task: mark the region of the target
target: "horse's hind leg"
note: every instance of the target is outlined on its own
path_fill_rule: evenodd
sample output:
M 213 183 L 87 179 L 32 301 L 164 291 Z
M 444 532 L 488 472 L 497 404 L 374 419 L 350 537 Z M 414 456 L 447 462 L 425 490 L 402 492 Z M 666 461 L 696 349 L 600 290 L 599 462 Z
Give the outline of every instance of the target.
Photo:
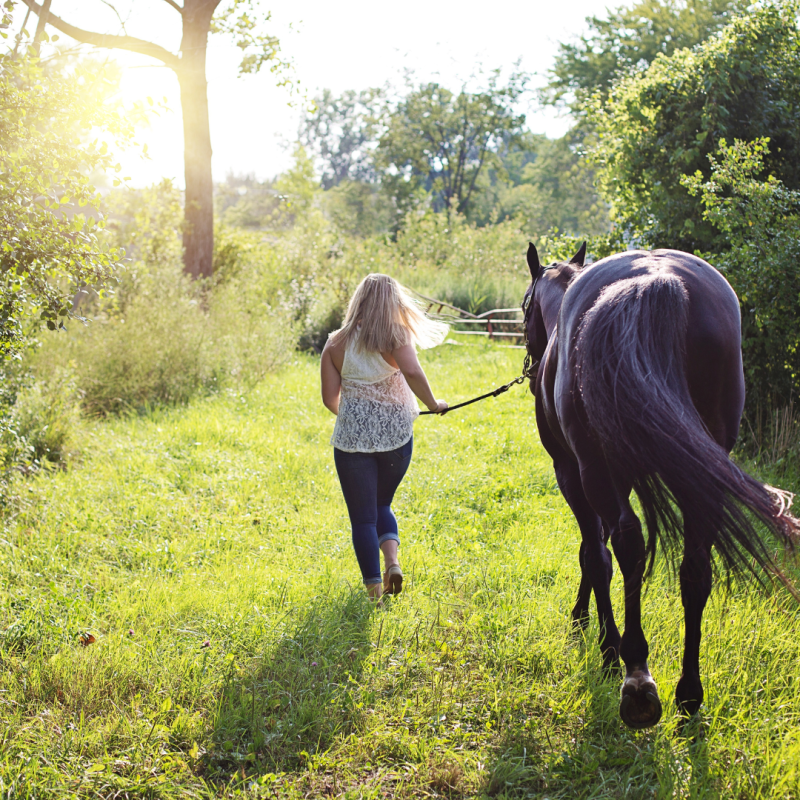
M 586 545 L 582 541 L 579 552 L 579 562 L 581 569 L 581 578 L 575 604 L 572 611 L 573 630 L 577 632 L 585 631 L 589 623 L 589 608 L 592 591 L 592 585 L 586 563 Z M 602 536 L 604 544 L 607 544 L 610 534 L 607 524 L 603 522 L 603 531 Z
M 628 502 L 630 492 L 618 491 L 607 472 L 593 464 L 582 470 L 581 475 L 587 497 L 594 507 L 610 525 L 612 546 L 624 580 L 625 602 L 625 626 L 620 645 L 620 656 L 625 664 L 626 672 L 621 691 L 620 716 L 628 727 L 638 729 L 650 727 L 660 720 L 662 709 L 656 686 L 648 667 L 649 648 L 641 623 L 641 590 L 646 558 L 645 543 L 640 522 Z
M 582 540 L 579 551 L 579 562 L 581 570 L 581 577 L 576 601 L 571 613 L 572 619 L 573 629 L 577 632 L 585 631 L 589 623 L 589 607 L 592 590 L 591 583 L 585 561 L 585 556 L 586 546 Z
M 699 656 L 702 616 L 712 586 L 712 573 L 710 561 L 710 550 L 702 535 L 702 531 L 698 531 L 691 522 L 686 521 L 684 534 L 685 540 L 683 560 L 680 569 L 680 582 L 685 621 L 685 637 L 682 675 L 676 689 L 676 702 L 680 711 L 687 715 L 693 715 L 699 710 L 704 694 L 700 677 Z
M 613 571 L 611 554 L 606 545 L 602 521 L 589 503 L 583 490 L 578 465 L 569 458 L 554 464 L 558 484 L 577 521 L 582 535 L 581 554 L 581 583 L 577 602 L 573 614 L 573 621 L 579 620 L 588 618 L 588 605 L 592 590 L 595 595 L 600 631 L 599 641 L 605 667 L 609 669 L 618 666 L 620 635 L 614 619 L 610 595 L 610 583 Z
M 641 623 L 641 592 L 646 558 L 644 538 L 639 520 L 626 500 L 623 505 L 617 526 L 612 527 L 611 542 L 624 579 L 625 599 L 625 627 L 622 638 L 621 655 L 626 667 L 626 674 L 621 691 L 620 716 L 629 727 L 638 729 L 653 726 L 660 720 L 662 709 L 656 686 L 648 667 L 649 648 Z

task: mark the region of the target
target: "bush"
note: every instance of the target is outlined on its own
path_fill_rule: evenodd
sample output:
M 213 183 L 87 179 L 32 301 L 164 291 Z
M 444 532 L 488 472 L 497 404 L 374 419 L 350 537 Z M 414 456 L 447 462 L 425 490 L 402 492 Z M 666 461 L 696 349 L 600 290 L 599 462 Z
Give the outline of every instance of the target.
M 5 458 L 23 471 L 37 471 L 41 468 L 54 467 L 65 468 L 69 460 L 77 451 L 75 434 L 80 422 L 79 404 L 80 394 L 74 376 L 67 370 L 59 370 L 45 382 L 32 382 L 20 391 L 8 415 Z
M 599 96 L 592 116 L 598 135 L 594 157 L 600 168 L 601 191 L 612 206 L 612 218 L 647 246 L 720 252 L 726 241 L 702 217 L 702 204 L 681 185 L 681 175 L 700 171 L 707 180 L 710 176 L 708 156 L 717 151 L 721 139 L 753 140 L 768 135 L 776 145 L 764 162 L 767 169 L 791 189 L 800 189 L 800 37 L 797 0 L 778 0 L 752 5 L 715 36 L 692 49 L 679 50 L 669 57 L 658 56 L 646 70 L 630 73 L 614 87 L 605 105 Z
M 2 372 L 3 388 L 3 402 L 0 406 L 0 504 L 5 503 L 9 497 L 14 475 L 31 475 L 43 469 L 65 468 L 78 452 L 80 424 L 80 394 L 73 376 L 66 369 L 58 369 L 45 381 L 34 382 L 30 373 L 22 371 L 14 363 L 6 365 Z
M 293 279 L 286 291 L 281 293 L 282 308 L 294 323 L 297 331 L 297 347 L 301 350 L 312 350 L 320 354 L 324 347 L 330 332 L 338 329 L 342 324 L 346 310 L 347 300 L 335 292 L 332 285 L 311 277 L 300 280 Z
M 429 212 L 423 215 L 409 215 L 397 238 L 395 276 L 409 287 L 428 296 L 443 300 L 472 313 L 480 313 L 494 308 L 518 306 L 530 279 L 525 259 L 528 238 L 516 221 L 508 220 L 494 225 L 481 228 L 469 224 L 463 216 L 452 214 L 449 222 L 446 215 Z
M 722 271 L 738 295 L 742 312 L 742 347 L 747 393 L 746 415 L 753 427 L 761 427 L 761 413 L 771 417 L 774 411 L 790 406 L 797 394 L 800 371 L 800 260 L 800 191 L 789 190 L 773 176 L 759 181 L 769 151 L 767 138 L 748 143 L 737 141 L 729 147 L 723 139 L 718 155 L 710 157 L 712 178 L 706 182 L 700 173 L 682 180 L 691 194 L 700 198 L 704 209 L 703 217 L 723 235 L 730 248 L 720 253 L 704 253 L 704 257 Z
M 320 351 L 329 333 L 341 324 L 348 300 L 359 281 L 372 271 L 390 274 L 410 289 L 475 313 L 493 308 L 518 306 L 530 279 L 525 259 L 528 237 L 511 220 L 482 229 L 469 224 L 463 216 L 453 214 L 449 223 L 445 214 L 429 212 L 420 215 L 410 214 L 394 243 L 387 237 L 358 238 L 340 235 L 337 229 L 323 222 L 312 226 L 299 226 L 271 240 L 272 257 L 288 279 L 281 290 L 281 303 L 296 325 L 299 348 Z
M 160 405 L 186 403 L 194 396 L 237 383 L 252 384 L 286 360 L 294 347 L 293 329 L 286 315 L 265 305 L 259 306 L 248 303 L 237 282 L 230 282 L 205 296 L 178 274 L 160 284 L 158 291 L 129 298 L 124 312 L 103 312 L 87 325 L 72 324 L 68 331 L 47 344 L 33 360 L 37 375 L 45 375 L 57 365 L 69 363 L 80 365 L 75 378 L 82 392 L 82 406 L 87 413 L 104 415 Z

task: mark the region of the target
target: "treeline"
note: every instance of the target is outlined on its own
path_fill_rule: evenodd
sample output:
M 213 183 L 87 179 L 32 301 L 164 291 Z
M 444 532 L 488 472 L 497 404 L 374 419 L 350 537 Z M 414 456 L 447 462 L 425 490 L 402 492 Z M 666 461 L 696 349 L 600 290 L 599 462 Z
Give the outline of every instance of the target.
M 645 0 L 589 20 L 585 35 L 561 45 L 546 86 L 533 93 L 524 73 L 487 72 L 456 90 L 433 83 L 320 95 L 300 126 L 293 167 L 270 182 L 235 176 L 216 188 L 214 269 L 212 278 L 192 282 L 182 271 L 182 197 L 168 183 L 146 190 L 96 193 L 87 175 L 115 175 L 107 141 L 131 138 L 129 115 L 114 105 L 114 76 L 71 61 L 43 66 L 31 52 L 0 54 L 0 90 L 5 94 L 0 131 L 0 212 L 3 216 L 1 345 L 3 352 L 3 463 L 33 469 L 65 459 L 74 415 L 133 412 L 251 383 L 290 358 L 295 348 L 318 350 L 340 319 L 355 282 L 369 271 L 391 272 L 410 287 L 472 311 L 517 305 L 528 282 L 523 253 L 529 239 L 551 260 L 571 254 L 579 240 L 588 239 L 591 259 L 628 248 L 672 247 L 699 253 L 725 272 L 741 299 L 748 398 L 745 432 L 753 449 L 770 447 L 773 458 L 797 446 L 793 404 L 800 367 L 800 277 L 798 273 L 800 61 L 797 2 L 784 0 L 747 7 L 723 0 Z M 560 105 L 574 122 L 566 136 L 555 140 L 530 132 L 521 109 L 531 101 Z
M 395 237 L 410 216 L 429 212 L 462 217 L 470 224 L 482 227 L 513 218 L 522 228 L 542 234 L 554 230 L 591 236 L 609 231 L 608 207 L 595 190 L 595 170 L 583 156 L 582 145 L 574 133 L 554 140 L 526 129 L 525 116 L 517 111 L 526 96 L 531 99 L 526 75 L 515 73 L 502 82 L 499 71 L 483 77 L 482 89 L 455 92 L 434 82 L 409 87 L 399 96 L 387 89 L 352 90 L 336 97 L 328 90 L 319 95 L 300 127 L 296 157 L 298 164 L 307 159 L 321 190 L 318 202 L 328 218 L 346 235 L 361 237 L 388 234 Z M 280 180 L 260 183 L 251 177 L 231 176 L 217 190 L 217 208 L 223 223 L 252 228 L 272 227 L 281 194 Z

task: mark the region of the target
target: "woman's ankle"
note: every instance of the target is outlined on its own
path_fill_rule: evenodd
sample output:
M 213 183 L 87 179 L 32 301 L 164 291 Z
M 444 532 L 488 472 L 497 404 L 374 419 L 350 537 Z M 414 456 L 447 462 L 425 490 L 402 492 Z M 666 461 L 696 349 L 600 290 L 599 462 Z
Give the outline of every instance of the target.
M 368 595 L 370 599 L 376 602 L 380 600 L 382 596 L 383 592 L 383 587 L 381 582 L 376 583 L 372 583 L 366 584 L 366 590 Z
M 399 566 L 398 551 L 398 542 L 392 538 L 381 543 L 380 548 L 383 556 L 384 564 L 384 572 L 393 566 Z

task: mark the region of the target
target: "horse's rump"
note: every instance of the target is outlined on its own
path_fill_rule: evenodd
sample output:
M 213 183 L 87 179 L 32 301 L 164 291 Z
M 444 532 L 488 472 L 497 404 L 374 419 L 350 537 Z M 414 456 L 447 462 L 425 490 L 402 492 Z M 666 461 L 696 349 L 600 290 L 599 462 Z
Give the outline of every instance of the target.
M 721 446 L 713 440 L 691 400 L 687 378 L 687 327 L 689 323 L 689 293 L 681 277 L 666 271 L 655 271 L 615 280 L 602 289 L 594 304 L 585 312 L 578 329 L 573 357 L 581 400 L 591 433 L 600 445 L 613 479 L 619 486 L 632 486 L 640 501 L 648 533 L 647 544 L 648 572 L 652 567 L 658 538 L 666 552 L 676 555 L 684 536 L 683 519 L 691 518 L 717 550 L 727 571 L 757 573 L 754 563 L 786 583 L 767 546 L 752 523 L 750 514 L 761 520 L 784 543 L 790 545 L 795 531 L 792 518 L 779 512 L 766 488 L 735 465 Z

